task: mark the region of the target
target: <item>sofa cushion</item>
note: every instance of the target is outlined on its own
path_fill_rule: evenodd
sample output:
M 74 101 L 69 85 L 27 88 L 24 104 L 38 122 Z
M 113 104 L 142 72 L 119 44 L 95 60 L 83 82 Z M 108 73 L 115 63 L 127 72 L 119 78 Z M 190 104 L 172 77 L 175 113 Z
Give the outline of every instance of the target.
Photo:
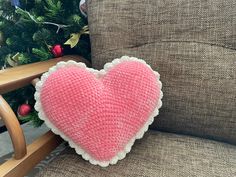
M 88 16 L 92 49 L 92 57 L 93 67 L 101 69 L 104 64 L 114 58 L 124 55 L 134 56 L 145 60 L 156 70 L 160 73 L 163 86 L 163 106 L 160 112 L 160 116 L 155 122 L 153 128 L 166 131 L 188 134 L 221 140 L 236 144 L 236 31 L 236 4 L 234 0 L 178 0 L 174 1 L 170 0 L 155 0 L 143 1 L 121 0 L 116 1 L 106 0 L 88 0 Z
M 217 142 L 212 140 L 208 140 L 187 136 L 155 131 L 149 131 L 142 140 L 137 140 L 130 154 L 123 160 L 114 165 L 104 168 L 98 166 L 94 166 L 89 163 L 76 154 L 73 150 L 69 148 L 52 161 L 46 168 L 37 175 L 43 177 L 75 177 L 84 176 L 99 177 L 103 176 L 120 177 L 122 176 L 127 177 L 133 176 L 138 177 L 152 177 L 156 176 L 161 177 L 176 177 L 191 176 L 206 177 L 204 176 L 213 177 L 236 177 L 236 147 L 232 145 Z

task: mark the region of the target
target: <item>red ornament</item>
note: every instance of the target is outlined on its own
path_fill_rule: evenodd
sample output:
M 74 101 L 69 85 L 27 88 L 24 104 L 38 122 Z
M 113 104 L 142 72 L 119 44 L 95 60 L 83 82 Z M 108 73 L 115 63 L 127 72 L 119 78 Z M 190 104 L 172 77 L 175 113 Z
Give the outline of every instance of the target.
M 51 49 L 52 54 L 53 52 L 54 57 L 59 57 L 63 56 L 63 50 L 64 50 L 62 46 L 59 44 L 54 45 Z
M 23 104 L 18 107 L 18 111 L 17 111 L 19 116 L 23 116 L 21 117 L 26 116 L 31 112 L 32 109 L 30 105 L 28 104 Z

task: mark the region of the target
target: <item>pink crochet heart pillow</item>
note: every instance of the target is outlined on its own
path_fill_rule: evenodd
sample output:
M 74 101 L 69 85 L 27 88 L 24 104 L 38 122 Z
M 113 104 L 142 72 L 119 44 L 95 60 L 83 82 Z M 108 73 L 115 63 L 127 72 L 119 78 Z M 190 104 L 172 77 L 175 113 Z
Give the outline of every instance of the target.
M 141 138 L 153 121 L 155 116 L 158 115 L 158 110 L 161 106 L 161 100 L 162 96 L 161 87 L 161 83 L 159 80 L 159 74 L 151 69 L 144 61 L 133 57 L 123 56 L 122 58 L 113 60 L 111 63 L 107 63 L 102 70 L 98 71 L 87 67 L 82 63 L 77 63 L 74 61 L 60 62 L 41 77 L 41 81 L 36 84 L 36 90 L 35 97 L 36 101 L 35 108 L 39 113 L 39 116 L 54 133 L 60 135 L 64 140 L 68 141 L 70 146 L 76 150 L 84 159 L 88 160 L 93 164 L 97 164 L 103 167 L 117 163 L 118 160 L 123 159 L 130 150 L 135 140 Z

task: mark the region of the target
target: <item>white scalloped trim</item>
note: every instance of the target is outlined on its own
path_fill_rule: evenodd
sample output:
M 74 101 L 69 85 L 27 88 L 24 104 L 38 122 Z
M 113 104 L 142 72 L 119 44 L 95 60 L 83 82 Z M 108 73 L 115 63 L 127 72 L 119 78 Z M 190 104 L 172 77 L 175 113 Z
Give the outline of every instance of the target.
M 115 59 L 111 62 L 104 65 L 104 69 L 103 69 L 99 71 L 91 68 L 87 68 L 85 64 L 81 62 L 77 63 L 77 62 L 71 60 L 67 62 L 60 62 L 58 63 L 54 66 L 49 69 L 49 71 L 43 74 L 40 81 L 36 83 L 35 89 L 36 87 L 35 98 L 36 101 L 35 108 L 38 112 L 39 117 L 40 119 L 45 121 L 45 123 L 55 134 L 60 135 L 63 139 L 67 141 L 71 147 L 75 149 L 78 154 L 82 155 L 82 157 L 86 160 L 87 160 L 92 164 L 96 165 L 100 165 L 102 167 L 106 167 L 110 164 L 116 164 L 118 160 L 125 158 L 126 154 L 129 153 L 136 139 L 138 139 L 142 138 L 144 134 L 148 129 L 149 125 L 151 125 L 154 120 L 154 116 L 155 118 L 159 113 L 159 109 L 162 105 L 162 101 L 161 100 L 163 96 L 163 92 L 161 90 L 160 93 L 160 97 L 158 101 L 158 103 L 155 109 L 150 116 L 147 121 L 142 128 L 138 131 L 134 137 L 130 139 L 130 140 L 125 147 L 123 151 L 116 153 L 118 154 L 109 161 L 99 161 L 90 156 L 89 154 L 78 145 L 73 142 L 73 141 L 57 128 L 52 124 L 46 116 L 43 110 L 40 99 L 40 92 L 43 84 L 49 76 L 51 74 L 57 70 L 59 68 L 61 68 L 71 66 L 76 66 L 80 68 L 84 68 L 93 73 L 99 78 L 105 75 L 111 68 L 124 61 L 137 61 L 143 63 L 153 71 L 156 76 L 158 84 L 159 84 L 160 88 L 162 88 L 162 84 L 160 80 L 160 76 L 158 72 L 154 71 L 151 68 L 144 60 L 135 58 L 136 57 L 123 56 L 123 57 Z

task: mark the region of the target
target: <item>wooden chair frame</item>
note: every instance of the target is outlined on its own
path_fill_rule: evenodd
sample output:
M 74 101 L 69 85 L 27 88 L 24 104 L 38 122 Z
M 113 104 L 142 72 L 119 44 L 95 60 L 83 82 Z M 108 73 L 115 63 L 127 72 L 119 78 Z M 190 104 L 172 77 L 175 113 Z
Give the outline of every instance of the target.
M 25 175 L 38 163 L 42 160 L 54 149 L 64 141 L 58 136 L 49 131 L 37 139 L 31 144 L 27 146 L 25 139 L 24 134 L 21 127 L 15 114 L 9 105 L 4 99 L 1 95 L 2 94 L 12 91 L 27 85 L 31 84 L 35 85 L 39 79 L 38 78 L 52 66 L 56 64 L 57 62 L 62 61 L 74 60 L 78 62 L 84 62 L 87 66 L 91 66 L 89 62 L 81 57 L 71 55 L 73 56 L 67 56 L 42 62 L 33 63 L 33 64 L 24 65 L 0 71 L 0 119 L 2 119 L 10 135 L 14 151 L 14 156 L 9 160 L 1 165 L 0 166 L 0 177 L 20 177 Z

